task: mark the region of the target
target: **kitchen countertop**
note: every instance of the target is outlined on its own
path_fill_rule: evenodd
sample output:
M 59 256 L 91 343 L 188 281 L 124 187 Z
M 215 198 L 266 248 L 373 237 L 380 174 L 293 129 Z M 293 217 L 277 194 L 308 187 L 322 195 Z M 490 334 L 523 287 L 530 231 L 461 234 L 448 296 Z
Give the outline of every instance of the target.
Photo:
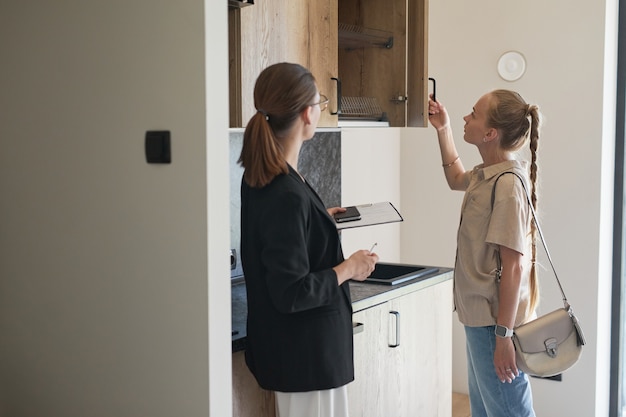
M 350 290 L 354 312 L 362 310 L 385 302 L 390 300 L 425 288 L 452 279 L 454 269 L 450 268 L 439 267 L 438 271 L 414 280 L 395 285 L 387 285 L 350 281 Z M 243 351 L 245 348 L 247 305 L 246 289 L 244 279 L 234 279 L 232 286 L 232 352 Z

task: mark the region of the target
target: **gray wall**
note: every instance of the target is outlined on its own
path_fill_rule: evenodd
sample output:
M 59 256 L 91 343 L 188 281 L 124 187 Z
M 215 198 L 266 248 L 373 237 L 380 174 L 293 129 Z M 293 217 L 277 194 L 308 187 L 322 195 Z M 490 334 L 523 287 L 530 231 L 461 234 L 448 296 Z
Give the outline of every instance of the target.
M 225 416 L 230 414 L 230 357 L 229 314 L 228 291 L 228 249 L 227 164 L 227 50 L 226 5 L 219 8 L 210 0 L 206 17 L 203 0 L 160 1 L 146 0 L 47 1 L 35 2 L 4 0 L 0 2 L 0 150 L 0 415 L 9 417 L 34 416 Z M 145 130 L 168 129 L 172 132 L 172 164 L 147 165 L 143 151 Z

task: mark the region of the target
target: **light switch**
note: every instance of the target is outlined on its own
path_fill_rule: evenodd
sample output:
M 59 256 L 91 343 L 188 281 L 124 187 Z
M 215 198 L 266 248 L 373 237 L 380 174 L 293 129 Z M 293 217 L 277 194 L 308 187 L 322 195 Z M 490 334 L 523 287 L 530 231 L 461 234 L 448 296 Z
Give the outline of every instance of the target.
M 145 137 L 145 147 L 146 159 L 148 163 L 171 163 L 170 131 L 147 131 Z

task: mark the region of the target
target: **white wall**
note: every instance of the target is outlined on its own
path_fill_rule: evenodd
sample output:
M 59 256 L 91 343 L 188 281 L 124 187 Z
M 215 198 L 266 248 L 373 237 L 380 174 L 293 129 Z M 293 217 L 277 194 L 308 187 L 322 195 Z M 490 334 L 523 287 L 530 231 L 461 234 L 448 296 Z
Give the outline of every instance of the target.
M 227 164 L 227 46 L 226 9 L 209 0 L 206 16 L 203 0 L 167 1 L 140 0 L 71 2 L 0 2 L 2 64 L 0 68 L 0 365 L 0 416 L 112 416 L 222 416 L 231 414 L 230 372 L 229 276 L 226 257 L 228 247 Z M 143 151 L 145 130 L 167 129 L 172 131 L 172 165 L 147 165 Z
M 391 128 L 343 128 L 341 137 L 342 145 L 342 205 L 346 206 L 389 201 L 402 213 L 400 190 L 400 141 L 401 129 Z M 374 252 L 378 254 L 381 261 L 390 262 L 400 262 L 400 233 L 404 223 L 392 223 L 361 228 L 349 229 L 342 231 L 342 247 L 346 257 L 360 249 L 370 249 L 373 243 L 378 243 Z
M 471 168 L 481 160 L 475 148 L 462 142 L 463 116 L 469 113 L 476 100 L 484 93 L 495 88 L 507 88 L 519 91 L 526 100 L 539 105 L 546 118 L 539 149 L 540 217 L 552 256 L 567 294 L 586 331 L 588 343 L 581 361 L 563 376 L 563 382 L 532 380 L 537 415 L 608 416 L 608 379 L 611 239 L 614 123 L 613 97 L 615 90 L 614 32 L 616 5 L 614 1 L 590 4 L 579 0 L 546 2 L 538 0 L 523 2 L 430 0 L 429 76 L 437 78 L 438 99 L 446 105 L 450 113 L 459 151 L 466 168 Z M 456 231 L 462 194 L 450 191 L 444 181 L 435 132 L 431 129 L 407 129 L 402 135 L 402 206 L 407 219 L 402 230 L 402 256 L 403 260 L 424 259 L 451 266 L 454 262 Z M 499 56 L 509 50 L 519 50 L 527 59 L 527 73 L 517 82 L 507 82 L 499 78 L 495 68 Z M 463 332 L 455 317 L 455 329 L 453 387 L 459 391 L 467 391 Z M 549 311 L 560 306 L 560 298 L 550 271 L 539 269 L 543 287 L 541 311 Z M 605 45 L 605 29 L 609 32 Z M 409 212 L 418 215 L 409 219 Z M 542 264 L 549 267 L 544 257 Z

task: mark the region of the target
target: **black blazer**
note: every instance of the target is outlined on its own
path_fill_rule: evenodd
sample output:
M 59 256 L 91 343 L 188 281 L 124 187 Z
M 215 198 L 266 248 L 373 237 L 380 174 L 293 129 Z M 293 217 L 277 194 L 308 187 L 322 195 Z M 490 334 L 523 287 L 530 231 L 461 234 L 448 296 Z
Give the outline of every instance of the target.
M 241 193 L 241 256 L 247 291 L 248 309 L 246 363 L 263 389 L 287 392 L 301 392 L 336 388 L 354 380 L 352 325 L 352 309 L 348 281 L 338 287 L 336 274 L 332 268 L 344 260 L 337 228 L 316 192 L 290 167 L 290 174 L 277 176 L 270 184 L 262 188 L 251 188 L 242 180 Z

